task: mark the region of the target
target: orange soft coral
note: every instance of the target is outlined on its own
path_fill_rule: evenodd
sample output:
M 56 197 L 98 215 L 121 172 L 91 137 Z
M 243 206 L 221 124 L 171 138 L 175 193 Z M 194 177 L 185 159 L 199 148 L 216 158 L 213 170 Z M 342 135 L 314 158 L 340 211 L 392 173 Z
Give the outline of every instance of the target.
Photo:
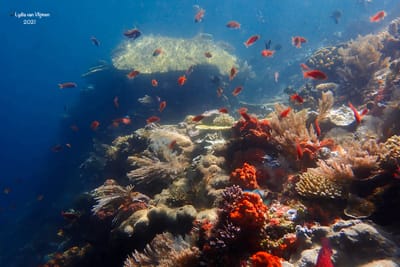
M 255 167 L 245 162 L 242 168 L 238 168 L 234 170 L 231 174 L 231 178 L 234 183 L 245 188 L 246 189 L 254 189 L 259 188 L 257 181 L 256 173 L 257 171 Z
M 251 229 L 256 230 L 262 228 L 266 222 L 267 217 L 266 213 L 268 208 L 263 204 L 261 197 L 257 194 L 252 193 L 248 192 L 244 192 L 242 197 L 235 205 L 229 215 L 230 220 L 236 225 L 244 229 Z
M 281 260 L 279 257 L 275 256 L 263 251 L 260 251 L 254 254 L 250 257 L 251 261 L 252 267 L 282 267 Z

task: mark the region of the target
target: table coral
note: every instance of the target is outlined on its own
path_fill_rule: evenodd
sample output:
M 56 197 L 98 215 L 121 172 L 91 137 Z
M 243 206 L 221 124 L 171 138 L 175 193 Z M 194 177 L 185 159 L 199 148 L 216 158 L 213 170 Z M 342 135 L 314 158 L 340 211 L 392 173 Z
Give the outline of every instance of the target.
M 259 188 L 259 186 L 257 182 L 257 178 L 256 174 L 257 170 L 256 169 L 253 165 L 246 163 L 244 163 L 242 167 L 243 168 L 238 168 L 234 170 L 231 174 L 231 180 L 236 184 L 240 184 L 238 185 L 242 186 L 247 189 L 254 189 Z

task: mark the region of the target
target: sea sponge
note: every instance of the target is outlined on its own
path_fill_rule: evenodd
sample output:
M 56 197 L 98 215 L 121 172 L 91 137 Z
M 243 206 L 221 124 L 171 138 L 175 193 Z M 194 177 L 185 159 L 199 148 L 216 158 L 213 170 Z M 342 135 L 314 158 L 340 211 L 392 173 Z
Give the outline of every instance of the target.
M 281 261 L 281 260 L 279 257 L 275 256 L 263 251 L 259 251 L 252 255 L 250 258 L 252 266 L 253 267 L 278 267 L 282 266 Z
M 232 223 L 242 228 L 247 230 L 252 229 L 259 230 L 263 227 L 266 222 L 267 218 L 266 213 L 268 209 L 263 203 L 261 197 L 257 194 L 252 193 L 248 192 L 244 192 L 241 199 L 235 203 L 233 208 L 229 214 L 229 218 Z
M 231 179 L 234 183 L 244 187 L 244 188 L 249 189 L 254 189 L 259 188 L 259 186 L 257 182 L 257 178 L 256 173 L 257 172 L 256 168 L 252 165 L 245 162 L 242 167 L 243 168 L 238 168 L 234 170 L 231 174 Z

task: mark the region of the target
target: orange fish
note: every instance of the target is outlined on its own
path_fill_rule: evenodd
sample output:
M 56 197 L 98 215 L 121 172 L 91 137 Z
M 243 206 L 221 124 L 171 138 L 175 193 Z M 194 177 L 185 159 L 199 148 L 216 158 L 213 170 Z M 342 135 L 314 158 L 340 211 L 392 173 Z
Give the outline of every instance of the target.
M 152 54 L 153 57 L 160 55 L 162 52 L 163 54 L 163 50 L 160 48 L 158 48 L 154 50 Z
M 175 140 L 173 140 L 169 143 L 168 148 L 171 150 L 173 150 L 175 146 L 177 143 L 177 141 Z
M 236 87 L 232 92 L 232 95 L 235 96 L 236 96 L 242 91 L 243 87 L 241 86 Z
M 315 119 L 315 122 L 314 122 L 316 133 L 318 137 L 321 135 L 321 130 L 319 124 L 318 119 Z
M 220 97 L 223 95 L 223 88 L 222 87 L 218 87 L 216 91 L 217 92 L 217 96 Z
M 167 104 L 167 102 L 166 101 L 162 101 L 161 103 L 160 101 L 159 108 L 159 112 L 161 112 L 166 108 Z
M 247 121 L 250 121 L 251 119 L 251 118 L 247 113 L 248 109 L 244 107 L 242 107 L 238 109 L 238 112 L 243 118 L 244 119 Z
M 364 109 L 361 114 L 357 111 L 357 109 L 353 106 L 351 102 L 348 103 L 348 104 L 351 110 L 353 111 L 355 119 L 358 124 L 361 123 L 362 118 L 366 113 L 367 115 L 368 109 Z
M 127 77 L 130 79 L 134 79 L 138 74 L 139 76 L 140 72 L 136 70 L 133 70 L 127 74 Z
M 370 22 L 378 22 L 382 20 L 383 20 L 386 15 L 386 12 L 382 10 L 383 11 L 378 11 L 376 14 L 371 17 L 370 18 Z
M 157 87 L 158 85 L 158 81 L 156 79 L 152 79 L 151 82 L 151 83 L 153 87 Z
M 228 113 L 228 109 L 224 107 L 217 110 L 221 113 Z
M 276 51 L 272 50 L 265 49 L 261 51 L 261 55 L 264 57 L 272 57 L 274 54 L 275 52 Z
M 298 160 L 302 159 L 303 155 L 303 151 L 299 143 L 297 141 L 296 144 L 296 148 L 297 158 Z
M 205 10 L 202 8 L 198 7 L 198 10 L 196 14 L 195 13 L 194 22 L 196 23 L 201 22 L 203 19 L 205 14 Z
M 160 118 L 156 116 L 153 116 L 149 117 L 146 121 L 147 124 L 159 122 L 160 120 Z
M 198 115 L 194 117 L 193 117 L 192 121 L 194 122 L 198 122 L 205 118 L 205 116 L 201 114 L 199 115 Z
M 326 80 L 328 78 L 326 74 L 324 72 L 317 70 L 311 70 L 307 71 L 304 71 L 303 73 L 303 77 L 305 78 L 309 78 L 317 80 Z
M 183 75 L 179 77 L 177 83 L 178 81 L 178 85 L 183 86 L 185 83 L 187 79 L 185 75 Z
M 236 76 L 238 72 L 237 68 L 233 66 L 230 71 L 230 73 L 229 80 L 232 81 Z
M 246 47 L 247 48 L 255 43 L 260 37 L 260 35 L 254 35 L 250 37 L 244 42 L 244 44 Z
M 118 118 L 113 120 L 113 124 L 111 124 L 115 127 L 118 127 L 119 125 L 119 123 L 121 123 L 125 125 L 127 125 L 131 124 L 131 120 L 129 116 L 124 116 L 126 117 Z
M 228 21 L 226 25 L 226 27 L 227 27 L 231 29 L 240 29 L 241 25 L 241 24 L 236 21 Z
M 311 70 L 310 67 L 309 68 L 306 64 L 302 63 L 301 62 L 300 66 L 303 71 L 306 71 Z
M 294 93 L 294 94 L 290 96 L 290 100 L 293 101 L 294 101 L 300 104 L 304 103 L 304 99 L 299 95 L 296 93 Z
M 297 48 L 301 48 L 302 43 L 306 43 L 307 41 L 304 37 L 298 36 L 294 36 L 296 37 L 292 37 L 292 45 L 296 47 Z
M 284 118 L 288 116 L 289 112 L 291 111 L 291 107 L 289 107 L 287 108 L 281 112 L 279 116 L 280 118 Z
M 205 57 L 207 58 L 211 58 L 212 56 L 212 54 L 211 53 L 207 51 L 207 52 L 204 53 Z
M 74 82 L 64 82 L 66 83 L 62 83 L 58 84 L 59 88 L 61 89 L 72 88 L 76 88 L 77 86 L 78 85 Z
M 99 128 L 100 123 L 96 120 L 95 120 L 90 124 L 90 128 L 94 131 L 97 130 L 98 126 Z
M 119 107 L 119 100 L 118 96 L 115 96 L 113 100 L 114 106 L 117 110 Z

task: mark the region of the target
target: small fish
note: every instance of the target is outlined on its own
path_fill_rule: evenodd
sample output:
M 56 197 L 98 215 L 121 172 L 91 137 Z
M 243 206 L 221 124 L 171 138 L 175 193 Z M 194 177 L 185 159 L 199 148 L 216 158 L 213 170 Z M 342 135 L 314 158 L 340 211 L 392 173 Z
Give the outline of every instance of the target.
M 361 123 L 362 118 L 358 111 L 357 110 L 352 104 L 350 101 L 348 104 L 351 110 L 353 111 L 355 119 L 358 124 Z
M 305 78 L 309 78 L 317 80 L 326 80 L 328 78 L 326 74 L 323 72 L 319 70 L 311 70 L 307 71 L 304 71 L 303 73 L 303 77 Z
M 127 77 L 130 79 L 134 79 L 138 74 L 139 76 L 140 72 L 136 70 L 133 70 L 127 74 Z
M 314 123 L 315 127 L 315 130 L 318 137 L 321 136 L 321 129 L 319 125 L 318 119 L 315 119 Z
M 228 109 L 224 107 L 217 110 L 221 113 L 223 113 L 227 114 L 228 113 Z
M 119 123 L 121 123 L 125 125 L 127 125 L 131 124 L 131 120 L 129 116 L 124 116 L 126 117 L 118 118 L 113 120 L 113 124 L 111 124 L 115 127 L 118 127 L 119 125 Z
M 129 38 L 134 40 L 141 36 L 141 32 L 136 28 L 128 30 L 123 33 L 124 35 L 125 36 Z
M 265 49 L 270 50 L 271 46 L 271 42 L 273 41 L 269 40 L 264 42 L 265 44 Z
M 211 58 L 212 56 L 212 54 L 211 53 L 207 51 L 207 52 L 204 53 L 205 57 L 207 58 Z
M 62 83 L 58 84 L 59 88 L 61 89 L 72 88 L 76 88 L 77 86 L 78 85 L 74 82 L 64 82 L 66 83 Z
M 74 124 L 70 126 L 70 129 L 75 132 L 78 132 L 79 131 L 79 127 L 76 125 Z
M 299 95 L 296 93 L 295 93 L 290 96 L 290 100 L 296 102 L 300 104 L 303 104 L 304 103 L 304 99 Z
M 98 126 L 99 128 L 100 123 L 96 120 L 95 120 L 91 122 L 90 127 L 93 131 L 97 130 Z
M 238 94 L 242 91 L 243 87 L 241 86 L 236 87 L 232 92 L 232 95 L 235 96 L 240 95 Z
M 194 17 L 194 22 L 197 23 L 202 22 L 204 18 L 205 14 L 205 10 L 204 9 L 199 7 L 200 6 L 194 6 L 197 8 L 197 12 Z
M 61 215 L 64 219 L 69 220 L 74 220 L 78 219 L 81 215 L 80 213 L 72 209 L 71 210 L 65 211 L 66 212 L 62 211 L 61 210 Z
M 100 44 L 100 43 L 96 37 L 95 36 L 91 36 L 90 39 L 92 41 L 93 45 L 97 46 L 97 48 Z
M 299 36 L 296 36 L 292 37 L 292 45 L 296 47 L 297 48 L 301 48 L 301 46 L 302 44 L 307 42 L 307 40 L 303 37 Z
M 240 29 L 241 25 L 241 24 L 236 21 L 228 21 L 226 25 L 227 28 L 234 29 Z
M 198 115 L 197 115 L 194 117 L 192 119 L 193 122 L 198 122 L 205 118 L 206 117 L 202 114 Z
M 161 101 L 159 105 L 159 112 L 161 112 L 166 108 L 167 104 L 167 102 L 165 101 Z
M 382 10 L 383 11 L 379 11 L 374 15 L 370 17 L 370 22 L 378 22 L 384 19 L 385 16 L 387 15 L 386 12 Z
M 333 12 L 330 17 L 334 20 L 335 24 L 338 24 L 341 17 L 342 16 L 342 12 L 340 10 L 337 10 L 333 11 Z
M 321 239 L 321 244 L 322 246 L 318 254 L 317 261 L 315 267 L 334 267 L 333 263 L 332 262 L 331 257 L 333 253 L 329 243 L 329 240 L 325 237 Z
M 152 79 L 151 82 L 151 83 L 153 87 L 157 87 L 158 85 L 158 81 L 156 79 Z
M 299 143 L 297 141 L 296 143 L 296 147 L 297 159 L 299 160 L 303 158 L 303 151 Z
M 246 47 L 247 48 L 255 43 L 260 37 L 260 35 L 252 35 L 254 36 L 250 36 L 244 43 L 244 44 Z
M 274 54 L 275 52 L 276 51 L 272 50 L 265 49 L 261 51 L 261 55 L 264 57 L 272 57 Z
M 72 146 L 70 143 L 66 143 L 65 146 L 70 149 Z
M 224 91 L 222 87 L 218 87 L 216 91 L 218 97 L 221 97 L 223 95 L 223 91 Z
M 163 50 L 160 48 L 158 48 L 154 50 L 152 54 L 153 57 L 159 56 L 162 52 L 163 54 Z
M 284 118 L 287 117 L 291 110 L 291 107 L 289 107 L 287 108 L 280 113 L 279 116 L 280 118 Z
M 233 66 L 230 71 L 229 80 L 232 81 L 236 76 L 238 72 L 237 68 Z
M 62 237 L 65 235 L 64 230 L 63 229 L 59 229 L 57 232 L 57 236 Z
M 7 195 L 8 194 L 11 192 L 11 188 L 10 187 L 6 187 L 3 189 L 3 193 Z
M 279 79 L 279 72 L 275 72 L 274 75 L 274 79 L 275 83 L 278 83 Z
M 168 148 L 171 150 L 173 150 L 177 143 L 177 140 L 173 140 L 169 143 Z
M 160 120 L 160 118 L 156 116 L 153 116 L 149 117 L 146 121 L 147 124 L 159 122 Z
M 55 152 L 59 152 L 62 151 L 63 147 L 61 144 L 58 144 L 54 146 L 51 148 L 51 151 L 57 153 Z
M 185 72 L 186 75 L 190 75 L 194 70 L 194 66 L 192 65 L 190 66 L 189 66 L 187 70 Z
M 278 51 L 282 49 L 282 45 L 281 44 L 277 44 L 273 47 L 274 49 L 274 50 Z
M 41 194 L 36 197 L 37 201 L 42 201 L 44 199 L 44 195 Z
M 310 67 L 308 67 L 305 63 L 301 63 L 300 66 L 302 70 L 302 71 L 306 71 L 311 70 Z
M 179 86 L 183 86 L 185 83 L 187 79 L 185 75 L 183 75 L 179 77 L 177 81 Z
M 118 96 L 115 96 L 113 100 L 114 107 L 117 109 L 119 108 L 119 100 Z

